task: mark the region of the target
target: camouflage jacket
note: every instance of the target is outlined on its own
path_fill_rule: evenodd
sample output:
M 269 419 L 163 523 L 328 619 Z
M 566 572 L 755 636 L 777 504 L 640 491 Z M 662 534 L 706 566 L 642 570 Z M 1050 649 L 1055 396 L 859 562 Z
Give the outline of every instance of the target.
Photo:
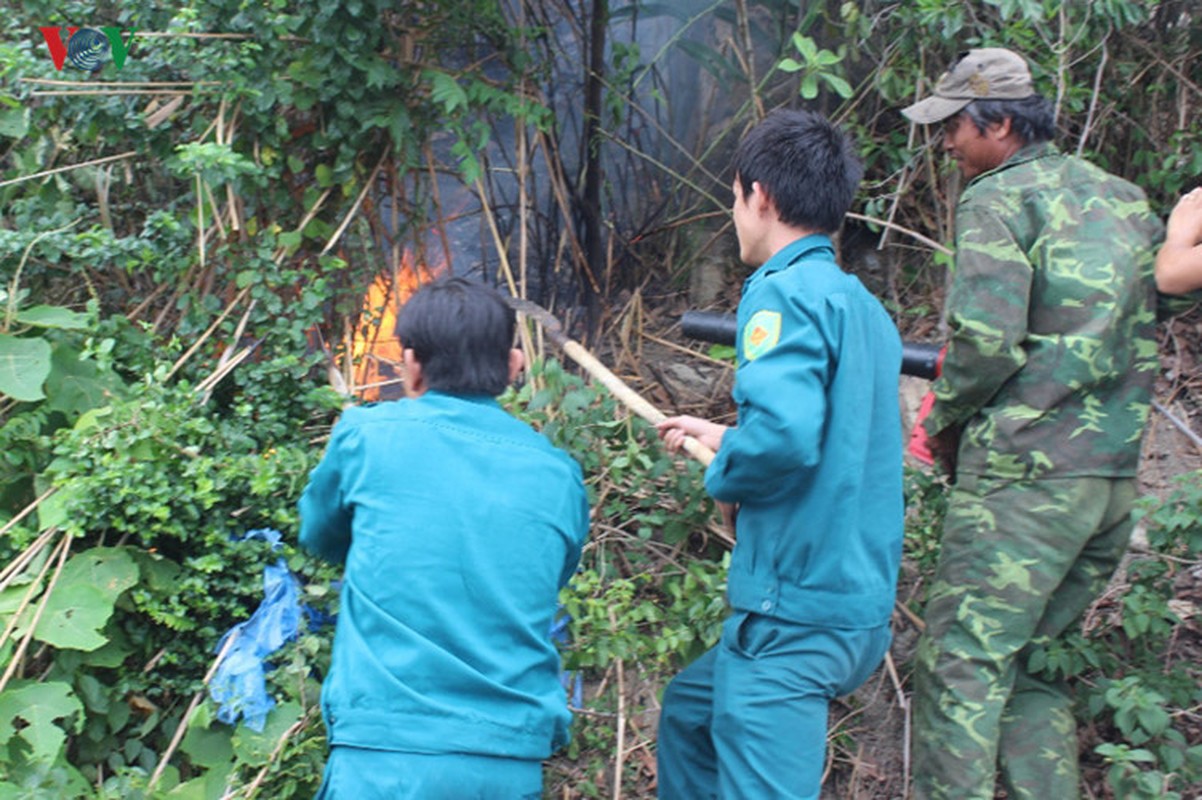
M 1156 296 L 1151 263 L 1164 230 L 1139 188 L 1079 158 L 1063 155 L 1050 142 L 1025 147 L 998 168 L 978 176 L 965 189 L 956 211 L 956 255 L 947 302 L 950 337 L 941 376 L 932 387 L 937 400 L 924 425 L 929 435 L 961 429 L 957 469 L 963 473 L 1018 478 L 1135 475 L 1158 359 L 1155 336 Z

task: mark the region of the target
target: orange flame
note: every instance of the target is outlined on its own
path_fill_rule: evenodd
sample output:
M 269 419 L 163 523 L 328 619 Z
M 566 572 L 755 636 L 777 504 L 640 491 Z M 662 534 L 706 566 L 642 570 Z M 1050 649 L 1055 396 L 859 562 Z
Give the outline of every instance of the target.
M 422 286 L 430 282 L 446 269 L 443 265 L 429 267 L 415 263 L 411 254 L 407 250 L 396 270 L 379 274 L 366 292 L 352 339 L 353 391 L 364 402 L 398 398 L 402 395 L 401 371 L 402 345 L 395 332 L 398 313 L 408 298 Z

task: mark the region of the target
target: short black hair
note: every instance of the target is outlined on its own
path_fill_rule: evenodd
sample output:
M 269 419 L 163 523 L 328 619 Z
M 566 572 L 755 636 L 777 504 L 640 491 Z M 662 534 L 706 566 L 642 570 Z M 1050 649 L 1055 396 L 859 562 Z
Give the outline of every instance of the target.
M 851 139 L 842 129 L 819 114 L 807 111 L 778 109 L 772 112 L 746 135 L 736 150 L 733 161 L 735 179 L 746 197 L 750 192 L 753 183 L 758 182 L 774 203 L 781 220 L 790 225 L 830 234 L 838 230 L 846 213 L 850 209 L 863 174 L 863 167 Z
M 1053 140 L 1055 132 L 1054 111 L 1051 101 L 1039 95 L 1032 95 L 1022 99 L 977 99 L 968 104 L 962 111 L 982 134 L 990 124 L 1010 118 L 1012 128 L 1026 145 Z
M 515 333 L 515 313 L 498 292 L 484 284 L 461 277 L 445 277 L 422 287 L 405 302 L 398 315 L 396 332 L 403 348 L 412 349 L 421 366 L 428 389 L 451 394 L 498 396 L 509 385 L 509 356 Z

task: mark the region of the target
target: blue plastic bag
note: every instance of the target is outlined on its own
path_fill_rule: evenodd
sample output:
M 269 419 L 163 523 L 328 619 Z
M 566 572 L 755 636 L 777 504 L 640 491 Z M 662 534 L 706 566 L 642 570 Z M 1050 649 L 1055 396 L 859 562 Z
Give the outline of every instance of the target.
M 264 598 L 250 619 L 236 625 L 226 633 L 215 649 L 220 653 L 231 637 L 235 637 L 225 657 L 219 665 L 209 685 L 209 695 L 219 706 L 216 718 L 231 725 L 236 723 L 240 716 L 246 727 L 262 732 L 268 713 L 276 702 L 267 694 L 265 658 L 298 635 L 301 612 L 299 584 L 281 557 L 274 565 L 265 566 L 263 576 Z M 269 529 L 260 529 L 248 532 L 243 539 L 263 539 L 278 548 L 280 532 Z

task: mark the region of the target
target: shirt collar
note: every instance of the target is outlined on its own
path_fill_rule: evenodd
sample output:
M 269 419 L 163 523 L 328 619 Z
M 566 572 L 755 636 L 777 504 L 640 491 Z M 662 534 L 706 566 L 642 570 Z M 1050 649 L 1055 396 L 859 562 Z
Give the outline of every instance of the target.
M 1056 145 L 1049 141 L 1045 141 L 1026 145 L 1018 150 L 997 167 L 974 177 L 966 186 L 971 186 L 986 177 L 993 175 L 1010 168 L 1041 158 L 1059 154 L 1060 152 Z
M 811 256 L 825 256 L 829 261 L 834 261 L 834 250 L 830 237 L 821 233 L 815 233 L 803 237 L 782 248 L 749 276 L 747 282 L 787 269 L 795 263 Z

